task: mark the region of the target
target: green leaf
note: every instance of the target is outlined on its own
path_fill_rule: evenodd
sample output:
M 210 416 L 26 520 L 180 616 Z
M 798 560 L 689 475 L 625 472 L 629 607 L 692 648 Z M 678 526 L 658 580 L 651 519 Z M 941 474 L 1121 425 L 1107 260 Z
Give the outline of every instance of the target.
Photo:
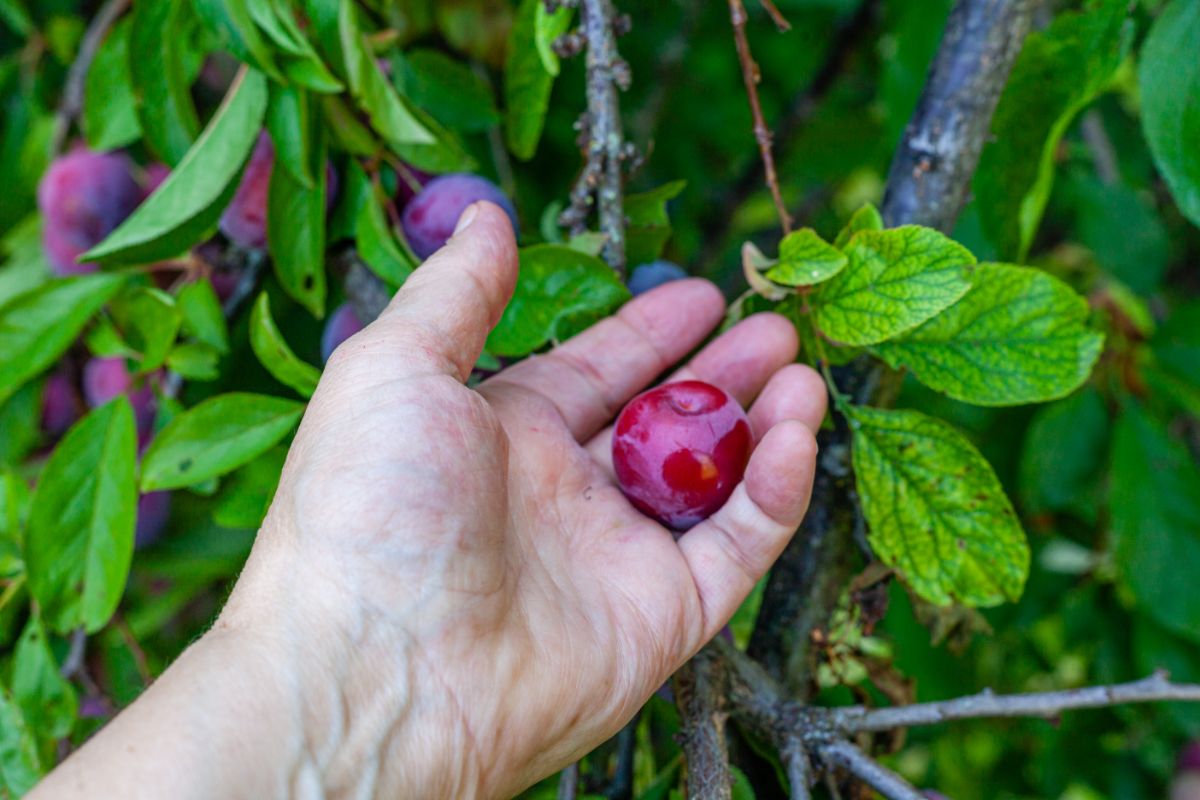
M 894 368 L 908 367 L 921 382 L 958 400 L 979 405 L 1018 405 L 1058 399 L 1071 393 L 1087 379 L 1102 349 L 1104 337 L 1087 327 L 1088 302 L 1065 283 L 1038 269 L 1002 264 L 982 264 L 974 270 L 969 291 L 954 305 L 897 339 L 877 345 L 874 351 Z
M 545 44 L 549 37 L 564 33 L 573 13 L 563 6 L 550 16 L 546 16 L 543 0 L 522 0 L 511 29 L 505 65 L 504 83 L 506 112 L 505 133 L 509 149 L 518 159 L 527 160 L 533 157 L 542 134 L 554 79 L 558 69 L 557 58 Z M 547 59 L 547 53 L 553 60 Z
M 370 117 L 373 128 L 388 142 L 400 144 L 435 144 L 435 138 L 413 113 L 383 74 L 360 30 L 355 4 L 341 3 L 339 13 L 339 31 L 349 77 L 351 93 Z
M 12 469 L 6 467 L 0 470 L 0 577 L 13 577 L 25 571 L 22 556 L 23 546 L 23 529 L 27 516 L 31 493 L 30 489 L 24 478 Z
M 1181 589 L 1180 568 L 1200 562 L 1200 469 L 1183 443 L 1175 439 L 1167 429 L 1132 400 L 1123 409 L 1114 429 L 1108 504 L 1116 559 L 1123 583 L 1131 590 L 1143 612 L 1165 627 L 1200 644 L 1200 593 Z
M 105 263 L 147 263 L 169 258 L 197 242 L 213 227 L 236 190 L 239 176 L 252 151 L 262 125 L 267 103 L 266 80 L 260 73 L 246 69 L 232 85 L 226 98 L 193 147 L 152 196 L 106 239 L 82 257 L 86 261 Z
M 680 195 L 686 186 L 686 181 L 673 181 L 644 193 L 627 195 L 625 199 L 625 212 L 627 220 L 626 239 L 627 264 L 633 266 L 652 261 L 659 257 L 672 232 L 667 206 L 668 202 Z
M 0 788 L 6 789 L 11 796 L 19 797 L 29 792 L 40 779 L 42 772 L 35 738 L 18 705 L 6 688 L 0 686 Z
M 835 239 L 834 246 L 839 249 L 844 249 L 854 235 L 862 230 L 880 231 L 884 229 L 882 217 L 874 205 L 866 204 L 854 213 Z
M 30 382 L 21 387 L 6 400 L 0 403 L 0 464 L 18 465 L 40 444 L 44 434 L 41 429 L 42 419 L 42 386 L 35 382 Z
M 1078 241 L 1094 253 L 1097 261 L 1106 272 L 1140 294 L 1149 295 L 1158 288 L 1170 262 L 1170 238 L 1161 216 L 1148 200 L 1125 184 L 1106 185 L 1095 179 L 1075 177 L 1065 183 L 1064 199 L 1074 208 Z
M 1182 213 L 1200 227 L 1200 152 L 1196 145 L 1200 138 L 1200 59 L 1196 58 L 1197 43 L 1200 39 L 1200 0 L 1171 0 L 1151 27 L 1142 48 L 1139 75 L 1142 126 L 1153 157 Z
M 266 115 L 266 123 L 275 152 L 275 163 L 280 164 L 289 172 L 293 180 L 309 190 L 315 187 L 318 170 L 325 166 L 318 157 L 318 148 L 314 145 L 319 137 L 320 109 L 310 94 L 297 88 L 271 84 L 269 102 Z
M 96 274 L 50 281 L 0 306 L 0 401 L 7 399 L 22 384 L 48 367 L 69 347 L 90 319 L 125 283 L 125 275 Z
M 1097 519 L 1102 475 L 1107 457 L 1112 421 L 1102 397 L 1095 389 L 1087 387 L 1069 397 L 1040 408 L 1029 425 L 1021 452 L 1019 475 L 1020 494 L 1025 513 L 1069 512 L 1092 525 Z
M 395 81 L 403 94 L 447 128 L 467 132 L 486 131 L 501 120 L 489 83 L 465 64 L 433 49 L 416 49 L 393 59 Z
M 128 48 L 130 58 L 129 63 L 138 119 L 148 145 L 164 161 L 173 166 L 179 164 L 192 146 L 200 130 L 200 123 L 190 92 L 190 85 L 184 61 L 187 37 L 183 34 L 193 22 L 191 4 L 185 0 L 158 0 L 154 2 L 135 4 L 132 11 Z
M 203 381 L 211 381 L 219 377 L 218 365 L 221 353 L 205 342 L 188 342 L 174 347 L 167 359 L 167 366 L 181 377 L 188 380 Z
M 106 625 L 123 593 L 133 553 L 133 537 L 137 496 L 135 474 L 137 447 L 133 410 L 123 395 L 88 414 L 69 431 L 52 454 L 35 490 L 26 539 L 26 559 L 30 588 L 49 626 L 62 634 L 82 625 L 91 633 Z
M 87 73 L 81 122 L 89 148 L 103 151 L 121 148 L 131 144 L 141 137 L 142 131 L 138 116 L 129 56 L 130 22 L 127 17 L 116 24 L 98 50 Z
M 174 297 L 159 289 L 138 287 L 118 295 L 111 305 L 111 313 L 117 325 L 124 334 L 124 340 L 140 354 L 141 360 L 140 370 L 147 371 L 156 369 L 164 363 L 173 346 L 182 321 L 180 313 L 176 307 Z
M 61 676 L 59 665 L 50 649 L 47 633 L 40 618 L 36 614 L 32 614 L 15 648 L 13 660 L 12 694 L 30 725 L 42 739 L 55 740 L 69 735 L 74 726 L 78 705 L 76 694 L 71 684 Z
M 812 228 L 805 228 L 787 235 L 781 240 L 779 258 L 776 264 L 766 272 L 766 278 L 775 283 L 793 287 L 814 285 L 830 279 L 847 265 L 848 259 L 841 251 L 827 243 Z
M 629 293 L 615 272 L 599 259 L 562 245 L 537 245 L 520 250 L 520 270 L 514 294 L 500 321 L 487 338 L 487 351 L 500 356 L 521 356 L 533 352 L 549 342 L 563 340 L 609 313 L 630 297 Z
M 916 326 L 957 302 L 970 289 L 969 268 L 976 260 L 966 249 L 934 230 L 917 226 L 905 226 L 885 231 L 864 230 L 851 238 L 844 251 L 848 259 L 847 266 L 819 288 L 814 298 L 816 322 L 825 335 L 842 344 L 865 345 L 882 342 Z
M 1102 0 L 1087 12 L 1063 12 L 1046 29 L 1027 36 L 993 118 L 991 143 L 984 147 L 974 181 L 974 190 L 984 232 L 1003 258 L 1024 261 L 1041 219 L 1053 183 L 1056 149 L 1071 122 L 1105 87 L 1122 60 L 1129 39 L 1125 23 L 1127 3 L 1123 0 Z
M 319 92 L 334 93 L 343 91 L 345 87 L 331 72 L 321 59 L 296 22 L 294 10 L 289 3 L 278 0 L 253 0 L 246 3 L 247 11 L 258 26 L 277 47 L 278 62 L 286 76 L 300 86 Z
M 1173 681 L 1183 683 L 1200 683 L 1200 656 L 1193 642 L 1173 636 L 1143 616 L 1134 616 L 1132 643 L 1138 671 L 1142 674 L 1149 674 L 1157 670 L 1166 670 Z M 1190 738 L 1200 737 L 1200 704 L 1193 702 L 1173 702 L 1158 706 Z
M 186 487 L 222 475 L 254 459 L 279 442 L 294 429 L 304 410 L 304 403 L 274 397 L 245 393 L 229 393 L 210 398 L 174 418 L 154 439 L 143 459 L 141 489 L 145 491 Z
M 915 592 L 929 602 L 943 606 L 956 601 L 969 606 L 991 606 L 1020 598 L 1029 569 L 1030 553 L 1015 512 L 991 466 L 963 435 L 946 423 L 916 411 L 853 407 L 849 413 L 853 435 L 853 462 L 859 496 L 869 528 L 868 538 L 877 557 L 900 573 Z
M 256 529 L 261 525 L 277 488 L 287 451 L 285 447 L 275 447 L 235 472 L 222 485 L 213 510 L 213 520 L 222 527 Z
M 362 170 L 355 163 L 347 173 L 347 193 L 355 192 L 359 198 L 358 211 L 354 221 L 354 234 L 359 255 L 370 270 L 391 287 L 397 287 L 402 284 L 417 266 L 417 262 L 397 240 L 384 208 L 386 201 L 381 188 L 373 185 Z
M 255 25 L 249 7 L 250 2 L 261 2 L 261 0 L 192 0 L 197 14 L 218 37 L 221 41 L 241 62 L 254 65 L 277 83 L 287 83 L 274 57 L 275 52 L 267 43 Z
M 22 0 L 0 0 L 0 20 L 4 21 L 12 31 L 24 38 L 28 38 L 34 27 L 34 23 L 24 6 Z
M 267 215 L 268 246 L 277 276 L 285 291 L 318 318 L 323 317 L 326 295 L 325 256 L 326 234 L 326 197 L 328 174 L 321 169 L 312 188 L 306 188 L 286 169 L 276 169 L 271 171 Z M 316 145 L 319 163 L 325 160 L 325 143 L 323 135 L 318 132 Z
M 176 298 L 176 305 L 182 317 L 182 332 L 210 346 L 220 353 L 228 352 L 228 339 L 227 324 L 220 302 L 210 281 L 202 279 L 187 284 L 180 289 Z
M 320 377 L 320 370 L 298 358 L 289 346 L 271 316 L 269 296 L 264 292 L 259 295 L 253 309 L 250 322 L 250 342 L 255 355 L 271 375 L 306 398 L 312 397 Z
M 35 213 L 16 224 L 0 240 L 0 298 L 10 298 L 22 294 L 43 284 L 53 277 L 43 252 L 41 215 Z

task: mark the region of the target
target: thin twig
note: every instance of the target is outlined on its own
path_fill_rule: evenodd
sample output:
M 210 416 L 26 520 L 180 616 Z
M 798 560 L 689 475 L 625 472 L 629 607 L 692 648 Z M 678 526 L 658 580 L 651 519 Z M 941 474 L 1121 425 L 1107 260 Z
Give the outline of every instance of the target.
M 579 767 L 578 762 L 574 762 L 563 769 L 560 775 L 556 795 L 557 800 L 575 800 L 578 791 L 579 775 Z
M 82 37 L 77 55 L 68 72 L 55 118 L 51 141 L 51 154 L 56 155 L 63 151 L 71 125 L 82 111 L 84 100 L 84 88 L 88 72 L 97 52 L 109 30 L 130 5 L 131 0 L 107 0 L 94 17 Z
M 772 148 L 772 134 L 764 119 L 757 86 L 761 78 L 761 72 L 751 53 L 746 32 L 747 13 L 742 0 L 728 0 L 731 21 L 739 60 L 753 120 L 753 130 L 763 164 L 766 183 L 769 189 L 779 217 L 781 228 L 785 234 L 791 231 L 792 222 L 781 193 Z
M 673 684 L 675 695 L 681 718 L 681 737 L 687 765 L 687 796 L 692 800 L 729 800 L 731 796 L 731 776 L 724 730 L 726 713 L 721 707 L 723 691 L 723 672 L 712 650 L 705 649 L 677 672 Z
M 629 800 L 633 793 L 635 759 L 637 740 L 637 730 L 640 717 L 640 712 L 619 732 L 616 738 L 617 758 L 617 763 L 613 779 L 603 795 L 610 800 Z
M 918 790 L 898 775 L 873 759 L 855 745 L 847 741 L 835 741 L 821 749 L 821 758 L 841 768 L 872 787 L 889 800 L 926 800 Z
M 799 736 L 793 736 L 780 753 L 790 785 L 790 800 L 811 800 L 810 786 L 811 778 L 811 767 L 803 741 Z
M 1094 108 L 1084 114 L 1081 124 L 1081 131 L 1089 150 L 1099 179 L 1104 185 L 1113 185 L 1120 179 L 1119 164 L 1113 144 L 1106 131 L 1101 114 Z
M 898 728 L 936 724 L 956 720 L 998 717 L 1037 717 L 1051 719 L 1068 710 L 1107 707 L 1120 704 L 1166 701 L 1200 701 L 1200 685 L 1172 683 L 1165 672 L 1160 671 L 1140 680 L 1122 684 L 1026 694 L 997 695 L 989 691 L 945 701 L 876 709 L 858 707 L 836 710 L 838 726 L 848 733 L 894 730 Z
M 781 32 L 786 32 L 791 30 L 791 24 L 776 6 L 772 0 L 760 0 L 761 5 L 771 18 L 777 28 Z

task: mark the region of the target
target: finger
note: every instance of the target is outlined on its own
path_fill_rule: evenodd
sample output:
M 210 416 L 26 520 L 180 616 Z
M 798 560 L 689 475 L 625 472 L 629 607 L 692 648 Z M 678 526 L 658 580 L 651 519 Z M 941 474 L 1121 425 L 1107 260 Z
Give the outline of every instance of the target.
M 576 439 L 588 438 L 613 418 L 623 404 L 699 344 L 721 320 L 725 300 L 713 283 L 695 279 L 670 282 L 627 303 L 617 314 L 602 321 L 543 356 L 529 358 L 485 382 L 492 389 L 514 384 L 532 390 L 553 402 Z
M 784 317 L 769 312 L 748 317 L 706 346 L 689 364 L 672 375 L 667 382 L 696 379 L 724 388 L 744 406 L 749 405 L 776 372 L 795 361 L 798 350 L 798 341 L 794 326 Z M 589 441 L 586 447 L 595 460 L 611 475 L 612 471 L 611 456 L 612 427 L 609 426 Z
M 719 512 L 681 536 L 679 547 L 691 571 L 699 598 L 701 639 L 695 646 L 707 641 L 725 625 L 756 583 L 776 560 L 801 522 L 809 503 L 815 469 L 817 447 L 813 432 L 800 420 L 785 420 L 769 430 L 753 453 L 742 482 Z
M 787 365 L 774 374 L 748 411 L 752 429 L 760 440 L 764 434 L 777 424 L 788 419 L 801 421 L 815 435 L 824 420 L 827 404 L 827 392 L 824 380 L 817 371 L 807 365 L 797 363 Z
M 377 321 L 371 324 L 354 342 L 347 355 L 351 357 L 356 349 L 394 354 L 393 368 L 442 371 L 465 381 L 478 358 L 491 329 L 498 322 L 512 294 L 517 276 L 516 246 L 511 221 L 505 212 L 490 202 L 476 202 L 463 211 L 453 237 L 411 275 Z

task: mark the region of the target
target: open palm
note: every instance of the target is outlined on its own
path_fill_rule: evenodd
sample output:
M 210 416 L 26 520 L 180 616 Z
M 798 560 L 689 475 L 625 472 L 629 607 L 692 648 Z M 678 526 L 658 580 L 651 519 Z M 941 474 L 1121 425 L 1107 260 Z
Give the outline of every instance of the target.
M 463 384 L 511 293 L 516 276 L 515 246 L 507 218 L 497 208 L 480 203 L 473 219 L 448 246 L 417 271 L 380 319 L 335 352 L 303 422 L 249 572 L 285 565 L 291 580 L 304 581 L 315 608 L 335 607 L 370 666 L 355 665 L 377 687 L 404 687 L 375 696 L 373 711 L 386 726 L 392 697 L 395 715 L 425 719 L 438 734 L 417 744 L 398 731 L 389 748 L 425 748 L 453 752 L 462 771 L 420 777 L 434 795 L 508 795 L 582 754 L 616 731 L 672 672 L 720 629 L 785 545 L 806 509 L 816 451 L 813 433 L 824 413 L 825 393 L 819 377 L 794 361 L 797 341 L 789 322 L 773 315 L 752 316 L 709 344 L 671 379 L 694 377 L 720 385 L 747 405 L 758 442 L 744 481 L 718 513 L 680 538 L 634 510 L 614 483 L 608 426 L 623 404 L 695 348 L 723 317 L 723 300 L 713 285 L 698 280 L 678 281 L 641 296 L 612 317 L 544 355 L 525 360 L 471 389 Z M 380 796 L 413 786 L 413 774 L 390 774 L 384 759 L 374 780 Z

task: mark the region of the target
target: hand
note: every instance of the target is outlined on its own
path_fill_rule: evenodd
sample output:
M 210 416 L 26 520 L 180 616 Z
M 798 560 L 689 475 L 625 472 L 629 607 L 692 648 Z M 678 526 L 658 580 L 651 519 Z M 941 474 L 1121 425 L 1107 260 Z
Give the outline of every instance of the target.
M 504 797 L 576 759 L 617 731 L 663 681 L 722 627 L 783 548 L 806 510 L 814 470 L 816 429 L 825 414 L 825 386 L 812 369 L 793 363 L 798 345 L 790 322 L 771 314 L 750 317 L 708 345 L 673 378 L 694 377 L 720 385 L 746 404 L 758 442 L 742 483 L 721 511 L 679 538 L 633 509 L 613 482 L 608 426 L 624 403 L 698 345 L 723 317 L 723 299 L 711 284 L 695 279 L 668 284 L 629 303 L 617 314 L 544 355 L 521 362 L 470 390 L 463 384 L 512 292 L 518 269 L 508 217 L 492 205 L 470 207 L 449 245 L 415 272 L 380 318 L 334 353 L 292 446 L 275 500 L 241 579 L 210 638 L 260 642 L 285 676 L 274 678 L 299 707 L 303 739 L 290 782 L 316 780 L 333 796 Z

